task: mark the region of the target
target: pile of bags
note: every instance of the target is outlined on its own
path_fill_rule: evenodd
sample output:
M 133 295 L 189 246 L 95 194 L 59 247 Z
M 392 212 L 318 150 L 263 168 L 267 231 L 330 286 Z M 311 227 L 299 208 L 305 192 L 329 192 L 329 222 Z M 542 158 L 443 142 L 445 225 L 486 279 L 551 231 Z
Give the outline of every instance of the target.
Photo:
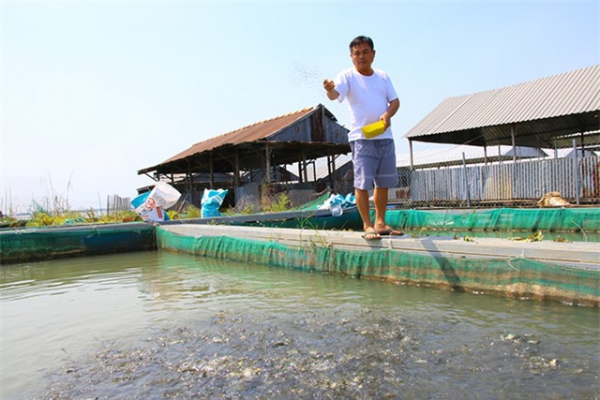
M 169 220 L 166 210 L 175 205 L 181 196 L 180 192 L 165 182 L 158 181 L 155 185 L 152 191 L 144 193 L 138 196 L 131 201 L 133 207 L 143 221 L 154 221 L 159 222 Z M 201 218 L 216 217 L 221 215 L 219 209 L 227 193 L 227 190 L 221 189 L 215 190 L 205 189 L 201 201 Z
M 164 182 L 158 181 L 150 192 L 143 193 L 132 200 L 131 203 L 135 210 L 142 219 L 144 221 L 155 221 L 157 222 L 169 220 L 166 210 L 176 204 L 181 195 L 175 188 Z
M 343 210 L 349 208 L 356 206 L 355 197 L 353 194 L 349 193 L 345 197 L 339 194 L 331 194 L 330 197 L 317 209 L 327 209 L 331 210 L 332 216 L 340 216 L 343 214 Z

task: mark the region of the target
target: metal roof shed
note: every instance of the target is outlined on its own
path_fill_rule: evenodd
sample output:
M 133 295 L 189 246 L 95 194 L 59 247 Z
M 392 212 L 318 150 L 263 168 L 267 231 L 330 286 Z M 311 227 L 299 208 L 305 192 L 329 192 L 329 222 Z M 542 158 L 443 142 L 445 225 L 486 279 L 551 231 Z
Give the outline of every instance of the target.
M 590 144 L 600 145 L 599 129 L 600 97 L 600 65 L 596 65 L 507 87 L 466 95 L 447 98 L 404 135 L 409 141 L 411 152 L 413 141 L 483 146 L 506 145 L 545 148 L 570 147 L 575 139 L 580 148 Z
M 155 180 L 166 177 L 174 181 L 173 177 L 184 173 L 191 185 L 189 177 L 199 173 L 208 173 L 211 186 L 216 173 L 232 173 L 235 186 L 240 185 L 242 172 L 263 171 L 255 176 L 264 176 L 266 182 L 271 182 L 271 169 L 277 166 L 298 163 L 300 181 L 307 181 L 306 164 L 308 160 L 324 157 L 332 158 L 338 154 L 344 154 L 350 151 L 347 136 L 348 130 L 337 123 L 335 116 L 321 104 L 316 106 L 253 124 L 195 144 L 189 148 L 157 165 L 139 170 L 137 174 L 145 174 Z

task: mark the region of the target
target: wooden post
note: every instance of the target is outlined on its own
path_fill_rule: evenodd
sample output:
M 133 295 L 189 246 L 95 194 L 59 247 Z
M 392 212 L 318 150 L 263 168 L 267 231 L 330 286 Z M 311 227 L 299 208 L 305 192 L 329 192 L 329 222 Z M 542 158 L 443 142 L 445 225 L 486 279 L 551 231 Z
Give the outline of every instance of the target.
M 237 146 L 235 149 L 235 165 L 234 182 L 235 186 L 239 186 L 240 184 L 240 174 L 239 155 L 239 150 Z
M 268 185 L 271 181 L 271 170 L 270 153 L 270 149 L 267 143 L 265 146 L 265 155 L 266 159 L 265 170 L 266 168 L 265 175 L 265 180 Z
M 307 168 L 306 161 L 306 155 L 304 147 L 302 149 L 302 159 L 303 169 L 304 181 L 307 182 L 308 182 Z
M 414 171 L 413 154 L 413 147 L 412 140 L 409 139 L 409 145 L 410 163 L 410 167 L 411 171 Z
M 466 195 L 467 207 L 470 208 L 470 198 L 468 180 L 466 163 L 465 154 L 463 151 L 462 156 L 463 167 L 465 179 L 465 189 Z
M 577 146 L 576 139 L 573 139 L 573 144 L 574 156 L 573 158 L 575 174 L 575 194 L 576 204 L 579 205 L 580 203 L 580 192 L 581 184 L 578 161 L 577 150 Z
M 210 169 L 209 184 L 211 189 L 214 189 L 215 184 L 214 183 L 214 164 L 213 153 L 214 152 L 210 151 L 209 156 Z
M 516 163 L 516 137 L 515 126 L 513 125 L 511 125 L 511 136 L 513 151 L 513 162 Z
M 188 191 L 191 193 L 193 190 L 193 175 L 191 169 L 191 160 L 188 159 L 187 163 L 187 167 L 188 187 Z

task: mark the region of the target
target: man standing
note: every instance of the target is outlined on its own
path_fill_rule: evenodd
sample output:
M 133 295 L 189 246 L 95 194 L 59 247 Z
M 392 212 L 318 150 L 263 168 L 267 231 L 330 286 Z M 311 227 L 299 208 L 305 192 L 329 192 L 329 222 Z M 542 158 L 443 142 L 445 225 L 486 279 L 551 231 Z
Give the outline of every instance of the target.
M 367 240 L 381 239 L 382 235 L 403 235 L 403 233 L 389 227 L 385 222 L 385 215 L 388 197 L 388 188 L 398 186 L 399 181 L 396 165 L 395 146 L 390 126 L 392 118 L 400 107 L 400 102 L 389 77 L 384 71 L 372 68 L 375 52 L 372 38 L 358 35 L 349 45 L 351 57 L 354 67 L 340 72 L 333 81 L 327 79 L 322 83 L 329 99 L 343 102 L 347 98 L 350 110 L 351 124 L 349 135 L 354 173 L 355 200 L 363 222 L 364 232 L 363 237 Z M 385 130 L 377 136 L 368 138 L 363 134 L 362 127 L 381 120 Z M 375 209 L 375 223 L 371 221 L 370 216 L 368 192 L 375 184 L 373 198 Z

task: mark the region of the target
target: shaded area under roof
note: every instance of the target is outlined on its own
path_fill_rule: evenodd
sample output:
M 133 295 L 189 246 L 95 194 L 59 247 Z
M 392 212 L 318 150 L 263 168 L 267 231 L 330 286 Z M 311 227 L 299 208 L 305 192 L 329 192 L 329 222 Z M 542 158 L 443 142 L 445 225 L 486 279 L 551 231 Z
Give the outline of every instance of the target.
M 600 80 L 600 64 L 589 67 L 502 88 L 461 96 L 447 98 L 403 136 L 411 141 L 476 145 L 477 146 L 511 145 L 545 148 L 572 146 L 574 139 L 585 145 L 589 143 L 599 144 Z
M 488 162 L 497 162 L 502 160 L 523 159 L 540 158 L 547 157 L 546 153 L 540 149 L 528 147 L 496 146 L 490 147 L 484 152 L 481 147 L 473 146 L 466 146 L 462 145 L 453 148 L 449 148 L 426 150 L 414 153 L 413 160 L 413 164 L 415 168 L 435 168 L 460 165 L 463 165 L 463 154 L 465 164 L 476 164 Z M 410 154 L 406 153 L 397 156 L 396 164 L 398 168 L 408 167 L 411 165 Z
M 139 170 L 138 174 L 154 172 L 158 175 L 166 175 L 182 173 L 233 172 L 237 168 L 241 170 L 259 169 L 264 168 L 264 155 L 267 145 L 270 153 L 270 165 L 282 165 L 295 163 L 307 159 L 313 159 L 348 152 L 347 129 L 337 123 L 335 116 L 321 104 L 319 105 L 253 124 L 195 144 L 189 148 L 157 165 Z

